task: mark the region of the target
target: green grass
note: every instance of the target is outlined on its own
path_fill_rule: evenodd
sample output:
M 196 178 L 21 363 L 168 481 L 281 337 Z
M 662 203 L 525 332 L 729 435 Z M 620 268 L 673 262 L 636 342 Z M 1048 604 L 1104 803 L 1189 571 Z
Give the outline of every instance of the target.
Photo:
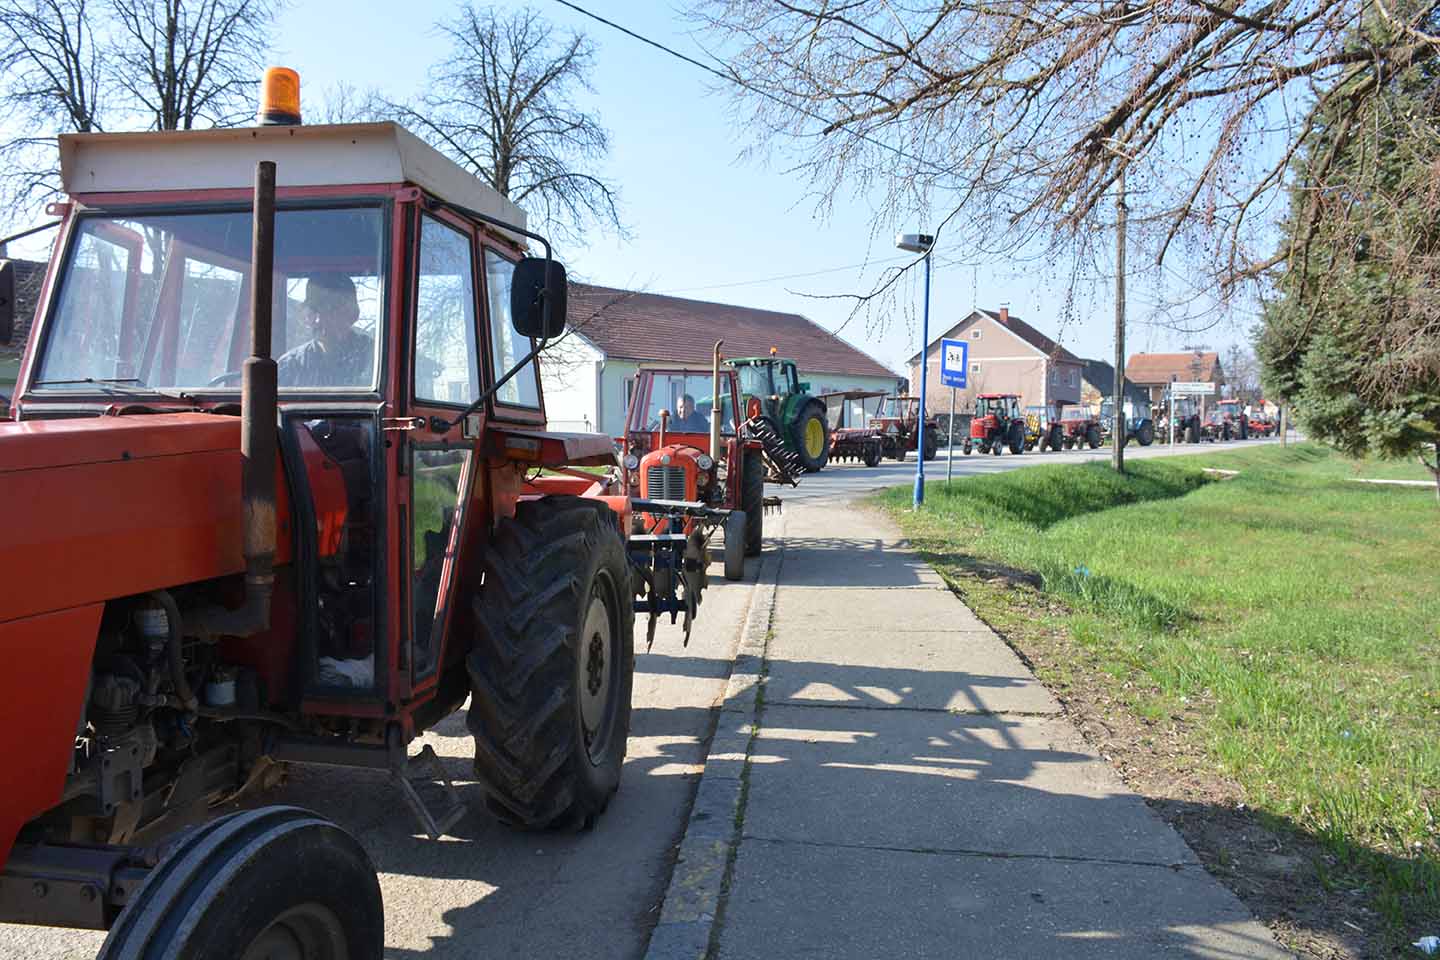
M 1046 679 L 1064 681 L 1064 673 L 1091 669 L 1120 703 L 1142 718 L 1192 717 L 1196 752 L 1244 789 L 1248 805 L 1319 838 L 1348 877 L 1360 877 L 1392 929 L 1440 915 L 1440 567 L 1440 512 L 1433 491 L 1354 484 L 1351 476 L 1426 478 L 1419 466 L 1351 462 L 1317 445 L 1132 462 L 1124 479 L 1102 464 L 1038 467 L 929 487 L 924 511 L 910 513 L 908 486 L 878 496 L 918 547 L 975 606 L 1024 650 L 1025 617 L 1007 617 L 1005 595 L 1018 582 L 1033 583 L 1058 611 L 1044 628 L 1061 628 L 1078 655 Z M 1206 481 L 1203 466 L 1240 470 L 1234 480 Z

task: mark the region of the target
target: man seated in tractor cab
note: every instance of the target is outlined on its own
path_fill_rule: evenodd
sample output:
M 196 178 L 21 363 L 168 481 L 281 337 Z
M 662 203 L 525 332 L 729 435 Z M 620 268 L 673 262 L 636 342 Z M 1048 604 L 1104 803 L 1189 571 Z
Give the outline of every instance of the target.
M 708 419 L 704 416 L 697 412 L 694 397 L 689 394 L 684 394 L 678 404 L 676 414 L 670 425 L 670 429 L 675 432 L 698 433 L 708 433 L 710 426 Z
M 342 273 L 321 273 L 308 277 L 301 311 L 305 323 L 313 334 L 312 339 L 286 352 L 277 360 L 279 385 L 283 387 L 369 387 L 373 381 L 374 341 L 354 328 L 360 312 L 354 280 Z

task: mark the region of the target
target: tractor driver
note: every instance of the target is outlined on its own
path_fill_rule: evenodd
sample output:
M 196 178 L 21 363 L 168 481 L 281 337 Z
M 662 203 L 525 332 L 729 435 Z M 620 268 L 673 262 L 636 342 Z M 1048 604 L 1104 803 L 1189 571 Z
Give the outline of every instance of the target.
M 283 387 L 334 387 L 349 386 L 370 387 L 373 378 L 374 344 L 372 338 L 353 329 L 360 313 L 354 281 L 342 273 L 322 273 L 308 277 L 301 312 L 313 338 L 283 354 L 277 362 L 279 385 Z
M 677 432 L 703 433 L 708 431 L 710 427 L 709 423 L 705 417 L 697 413 L 695 401 L 692 395 L 684 394 L 679 402 L 676 416 L 669 429 Z

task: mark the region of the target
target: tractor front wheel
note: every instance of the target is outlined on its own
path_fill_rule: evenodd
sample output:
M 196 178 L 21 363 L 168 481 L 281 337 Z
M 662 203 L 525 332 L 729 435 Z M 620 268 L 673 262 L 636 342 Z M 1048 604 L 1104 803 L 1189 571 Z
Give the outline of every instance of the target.
M 864 449 L 863 460 L 866 467 L 873 468 L 879 465 L 882 459 L 882 451 L 881 446 L 877 443 L 867 445 Z
M 933 431 L 926 430 L 924 441 L 923 459 L 927 461 L 932 461 L 936 459 L 938 455 L 938 440 Z
M 478 629 L 466 662 L 473 690 L 466 723 L 475 741 L 474 769 L 490 812 L 508 825 L 527 828 L 590 828 L 616 792 L 627 747 L 634 662 L 634 615 L 629 564 L 615 513 L 602 502 L 573 496 L 553 496 L 518 503 L 514 518 L 501 518 L 483 561 L 484 585 L 472 605 Z
M 1023 453 L 1025 449 L 1025 428 L 1023 423 L 1017 420 L 1011 422 L 1008 440 L 1010 451 L 1017 455 Z
M 1097 425 L 1093 424 L 1088 426 L 1085 436 L 1088 446 L 1092 449 L 1097 449 L 1101 444 L 1101 431 Z
M 811 401 L 802 408 L 794 426 L 795 445 L 806 472 L 818 472 L 825 466 L 829 459 L 830 434 L 824 406 L 817 401 Z
M 1150 420 L 1146 420 L 1141 423 L 1136 435 L 1139 442 L 1142 446 L 1149 446 L 1154 442 L 1155 436 L 1154 422 Z
M 732 510 L 725 520 L 724 530 L 723 566 L 725 579 L 731 581 L 743 580 L 745 572 L 745 540 L 747 523 L 745 510 Z
M 269 806 L 224 816 L 186 833 L 133 893 L 109 933 L 96 960 L 203 960 L 220 956 L 249 960 L 284 958 L 288 960 L 381 960 L 384 943 L 383 903 L 375 867 L 358 840 L 334 824 L 298 807 Z
M 742 470 L 740 508 L 744 511 L 746 519 L 744 538 L 744 556 L 760 556 L 763 543 L 764 494 L 765 469 L 759 451 L 745 451 Z

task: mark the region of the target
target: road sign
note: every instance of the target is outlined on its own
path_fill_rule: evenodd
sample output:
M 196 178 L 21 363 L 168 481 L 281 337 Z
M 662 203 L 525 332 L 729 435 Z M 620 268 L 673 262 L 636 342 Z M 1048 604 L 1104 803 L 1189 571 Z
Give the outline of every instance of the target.
M 962 340 L 942 339 L 941 364 L 941 380 L 943 385 L 954 388 L 965 388 L 967 384 L 968 356 L 968 343 Z
M 1216 392 L 1216 384 L 1212 382 L 1173 382 L 1169 385 L 1171 395 L 1176 397 L 1183 396 L 1210 396 Z

